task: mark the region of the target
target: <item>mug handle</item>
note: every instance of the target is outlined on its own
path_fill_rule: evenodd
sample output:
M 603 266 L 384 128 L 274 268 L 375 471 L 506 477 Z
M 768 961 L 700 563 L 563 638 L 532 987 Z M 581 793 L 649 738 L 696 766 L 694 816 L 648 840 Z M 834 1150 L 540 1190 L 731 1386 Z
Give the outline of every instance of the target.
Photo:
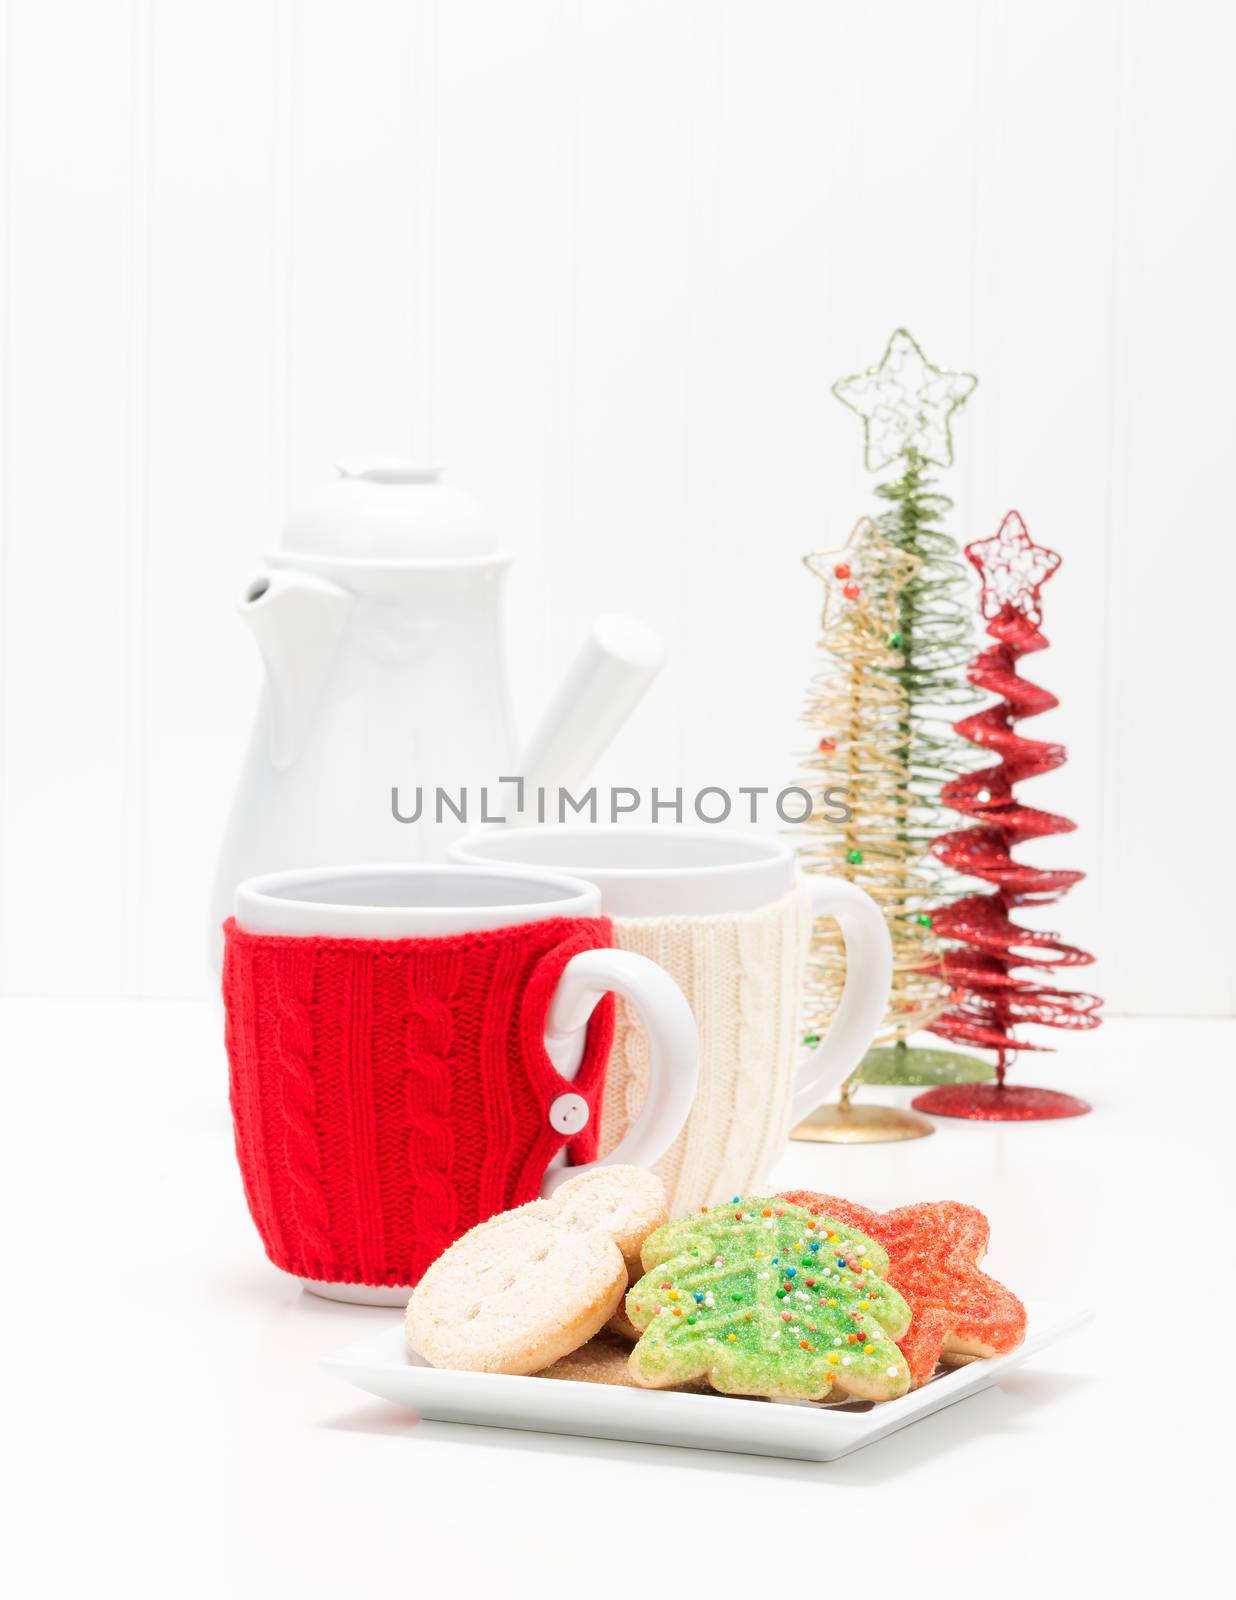
M 792 1102 L 791 1127 L 813 1112 L 846 1079 L 863 1058 L 886 1011 L 892 983 L 893 957 L 891 938 L 883 915 L 869 894 L 845 880 L 807 876 L 804 882 L 810 896 L 812 919 L 831 915 L 839 923 L 846 954 L 845 980 L 841 997 L 826 1036 L 799 1065 Z
M 542 1183 L 542 1195 L 548 1195 L 563 1182 L 595 1167 L 622 1164 L 650 1167 L 665 1154 L 684 1125 L 694 1101 L 698 1078 L 698 1031 L 689 1004 L 674 980 L 657 964 L 633 952 L 604 948 L 580 952 L 566 963 L 550 1006 L 546 1026 L 546 1044 L 552 1055 L 555 1042 L 563 1042 L 583 1029 L 596 1005 L 607 992 L 623 996 L 638 1013 L 649 1047 L 649 1078 L 641 1113 L 615 1149 L 593 1163 L 548 1168 Z M 569 1131 L 578 1133 L 584 1122 L 571 1122 Z

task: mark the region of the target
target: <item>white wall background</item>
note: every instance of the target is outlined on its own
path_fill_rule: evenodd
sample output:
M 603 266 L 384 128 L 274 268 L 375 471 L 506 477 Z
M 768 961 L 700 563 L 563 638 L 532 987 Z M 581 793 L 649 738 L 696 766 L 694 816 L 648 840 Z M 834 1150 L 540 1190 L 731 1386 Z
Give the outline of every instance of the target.
M 1047 593 L 1050 651 L 1027 664 L 1064 702 L 1039 728 L 1069 742 L 1071 765 L 1035 786 L 1033 801 L 1074 814 L 1080 832 L 1037 849 L 1091 873 L 1049 922 L 1101 955 L 1093 982 L 1117 1011 L 1227 1012 L 1236 998 L 1231 827 L 1232 372 L 1236 372 L 1233 17 L 1208 3 L 841 3 L 807 0 L 12 0 L 5 6 L 0 239 L 0 988 L 10 993 L 200 993 L 203 907 L 218 833 L 257 685 L 256 659 L 232 612 L 237 589 L 291 500 L 344 454 L 393 449 L 439 459 L 484 498 L 519 557 L 510 597 L 516 698 L 528 724 L 592 610 L 634 609 L 668 636 L 673 663 L 599 775 L 609 781 L 780 784 L 791 774 L 798 705 L 812 655 L 817 596 L 798 555 L 839 538 L 872 502 L 855 420 L 828 396 L 831 379 L 877 360 L 892 326 L 906 322 L 935 361 L 978 371 L 982 384 L 958 425 L 955 534 L 985 537 L 1012 504 L 1066 561 Z

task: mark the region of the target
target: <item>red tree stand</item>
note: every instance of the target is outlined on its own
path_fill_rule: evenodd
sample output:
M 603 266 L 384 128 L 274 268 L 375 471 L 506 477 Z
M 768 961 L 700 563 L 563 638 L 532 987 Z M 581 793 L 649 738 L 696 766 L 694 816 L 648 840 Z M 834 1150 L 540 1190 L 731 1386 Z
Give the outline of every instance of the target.
M 1091 1107 L 1078 1098 L 1048 1090 L 1005 1085 L 1006 1062 L 1013 1051 L 1050 1049 L 1013 1036 L 1018 1023 L 1084 1031 L 1099 1025 L 1097 996 L 1051 987 L 1040 974 L 1055 968 L 1088 965 L 1094 957 L 1051 934 L 1024 928 L 1009 917 L 1012 907 L 1052 904 L 1084 876 L 1080 871 L 1039 869 L 1013 860 L 1011 851 L 1021 841 L 1074 830 L 1072 820 L 1017 803 L 1012 792 L 1022 780 L 1053 770 L 1067 760 L 1063 745 L 1026 738 L 1015 731 L 1014 723 L 1057 706 L 1056 696 L 1018 676 L 1018 658 L 1048 645 L 1040 630 L 1039 589 L 1061 564 L 1058 554 L 1034 545 L 1018 513 L 1009 512 L 995 537 L 969 545 L 965 552 L 983 579 L 982 606 L 994 644 L 981 652 L 966 674 L 974 685 L 999 697 L 998 703 L 955 724 L 957 733 L 1000 757 L 997 765 L 952 780 L 941 792 L 946 804 L 976 820 L 976 825 L 942 835 L 931 848 L 949 867 L 994 885 L 994 891 L 963 897 L 931 913 L 934 932 L 963 946 L 945 952 L 945 971 L 953 986 L 952 1005 L 930 1026 L 932 1031 L 952 1041 L 996 1050 L 996 1083 L 940 1085 L 912 1101 L 918 1111 L 984 1120 L 1040 1120 L 1085 1114 Z M 1035 976 L 1015 977 L 1016 968 L 1037 970 Z

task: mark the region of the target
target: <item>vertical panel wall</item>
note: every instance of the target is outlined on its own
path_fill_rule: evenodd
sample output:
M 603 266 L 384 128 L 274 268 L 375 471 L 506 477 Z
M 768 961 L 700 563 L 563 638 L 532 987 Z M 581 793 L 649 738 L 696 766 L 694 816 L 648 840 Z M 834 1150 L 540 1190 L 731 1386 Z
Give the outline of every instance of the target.
M 1233 535 L 1220 484 L 1232 432 L 1235 112 L 1225 79 L 1234 23 L 1202 3 L 823 5 L 814 0 L 416 0 L 6 0 L 0 135 L 0 989 L 9 993 L 192 995 L 204 991 L 204 909 L 216 842 L 259 681 L 235 613 L 235 597 L 293 498 L 349 453 L 399 451 L 437 458 L 481 495 L 515 552 L 509 653 L 516 706 L 528 727 L 594 611 L 630 608 L 665 633 L 671 665 L 597 773 L 603 783 L 778 786 L 793 775 L 799 701 L 812 661 L 818 595 L 798 560 L 875 507 L 855 420 L 829 397 L 831 379 L 875 360 L 896 323 L 912 326 L 933 358 L 979 371 L 982 384 L 958 424 L 952 531 L 983 537 L 1012 505 L 1066 561 L 1046 595 L 1049 650 L 1026 664 L 1063 702 L 1039 727 L 1070 745 L 1071 762 L 1027 797 L 1077 818 L 1078 833 L 1032 847 L 1036 858 L 1085 866 L 1090 877 L 1047 921 L 1102 956 L 1093 981 L 1117 1010 L 1218 1014 L 1236 1003 L 1233 872 L 1223 833 L 1233 765 L 1224 703 Z

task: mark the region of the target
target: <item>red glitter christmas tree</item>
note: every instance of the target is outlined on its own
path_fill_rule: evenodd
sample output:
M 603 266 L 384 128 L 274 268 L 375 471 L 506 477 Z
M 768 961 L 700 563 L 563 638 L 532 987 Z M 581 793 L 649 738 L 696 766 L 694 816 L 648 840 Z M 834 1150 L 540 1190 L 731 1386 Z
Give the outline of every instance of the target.
M 930 1030 L 952 1041 L 996 1050 L 998 1075 L 994 1084 L 940 1086 L 918 1096 L 912 1104 L 921 1111 L 986 1120 L 1035 1120 L 1083 1114 L 1091 1107 L 1071 1095 L 1005 1084 L 1006 1065 L 1011 1052 L 1051 1048 L 1017 1037 L 1012 1030 L 1023 1023 L 1081 1031 L 1098 1026 L 1101 1001 L 1093 995 L 1054 987 L 1042 976 L 1052 969 L 1090 964 L 1094 957 L 1052 934 L 1029 929 L 1011 920 L 1012 908 L 1053 904 L 1084 876 L 1080 871 L 1038 868 L 1014 860 L 1012 851 L 1021 842 L 1074 830 L 1071 819 L 1018 803 L 1013 791 L 1021 781 L 1059 768 L 1067 758 L 1063 745 L 1023 737 L 1014 724 L 1057 706 L 1056 696 L 1018 676 L 1017 660 L 1048 645 L 1041 631 L 1040 589 L 1061 565 L 1058 553 L 1034 545 L 1018 512 L 1008 513 L 995 537 L 968 545 L 966 554 L 982 577 L 982 608 L 993 643 L 980 653 L 966 673 L 972 684 L 999 697 L 996 703 L 955 723 L 957 733 L 999 757 L 997 764 L 951 780 L 941 792 L 950 807 L 976 819 L 975 825 L 944 834 L 933 843 L 932 852 L 949 867 L 994 885 L 993 891 L 965 896 L 932 912 L 933 932 L 956 945 L 944 952 L 945 973 L 952 985 L 952 1003 Z M 1030 969 L 1031 976 L 1015 976 L 1015 969 Z

